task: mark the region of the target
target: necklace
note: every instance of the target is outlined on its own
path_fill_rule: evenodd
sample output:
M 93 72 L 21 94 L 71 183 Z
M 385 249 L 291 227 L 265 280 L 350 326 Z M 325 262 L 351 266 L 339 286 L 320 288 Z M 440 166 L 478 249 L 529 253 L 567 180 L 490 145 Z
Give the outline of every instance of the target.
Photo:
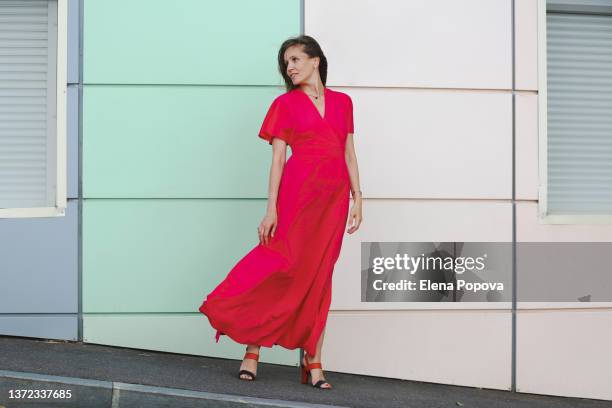
M 317 99 L 317 101 L 319 97 L 323 95 L 324 94 L 318 95 L 312 95 L 305 92 L 303 93 L 305 93 L 309 96 L 315 98 L 313 99 Z

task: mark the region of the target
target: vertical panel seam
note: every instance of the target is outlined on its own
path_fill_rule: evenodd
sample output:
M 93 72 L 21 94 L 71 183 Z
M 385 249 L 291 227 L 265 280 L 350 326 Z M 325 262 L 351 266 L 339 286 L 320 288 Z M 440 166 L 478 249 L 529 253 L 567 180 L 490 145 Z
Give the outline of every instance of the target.
M 516 302 L 517 300 L 517 289 L 516 285 L 517 281 L 516 258 L 516 229 L 517 225 L 516 214 L 516 140 L 515 136 L 516 128 L 516 85 L 515 81 L 516 71 L 515 50 L 516 46 L 515 39 L 515 0 L 511 0 L 511 79 L 512 83 L 511 96 L 512 94 L 511 103 L 512 118 L 511 122 L 512 130 L 512 193 L 511 204 L 512 212 L 512 299 L 511 342 L 511 391 L 516 393 L 516 350 L 517 308 Z
M 300 35 L 304 35 L 305 33 L 305 0 L 300 0 Z M 298 359 L 297 364 L 296 364 L 298 376 L 300 375 L 300 367 L 301 363 L 303 360 L 304 356 L 304 352 L 302 348 L 299 348 Z
M 305 33 L 305 0 L 300 0 L 300 35 L 304 35 Z
M 84 14 L 83 12 L 84 0 L 78 0 L 79 13 L 78 24 L 78 93 L 78 154 L 78 207 L 77 216 L 78 222 L 77 243 L 78 263 L 77 268 L 78 272 L 77 276 L 78 306 L 78 316 L 77 320 L 78 326 L 78 341 L 83 341 L 83 302 L 82 298 L 83 246 L 83 226 L 83 198 L 82 185 L 83 159 L 82 138 L 83 128 L 82 130 L 83 116 L 83 30 Z

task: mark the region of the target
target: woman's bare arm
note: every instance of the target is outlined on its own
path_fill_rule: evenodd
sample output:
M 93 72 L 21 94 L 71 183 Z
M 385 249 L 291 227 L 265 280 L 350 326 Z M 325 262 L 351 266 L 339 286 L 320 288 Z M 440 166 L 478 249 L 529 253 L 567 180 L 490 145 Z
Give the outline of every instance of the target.
M 348 224 L 350 227 L 348 233 L 352 233 L 358 229 L 363 218 L 362 215 L 362 199 L 360 190 L 360 186 L 358 166 L 353 139 L 353 134 L 349 133 L 346 141 L 345 156 L 350 179 L 351 189 L 353 195 L 354 203 L 351 209 Z
M 269 242 L 270 236 L 274 238 L 277 222 L 277 211 L 276 207 L 280 182 L 286 159 L 286 142 L 279 138 L 273 138 L 272 141 L 273 152 L 272 161 L 270 169 L 269 181 L 268 200 L 266 213 L 258 228 L 258 232 L 260 241 L 266 244 Z

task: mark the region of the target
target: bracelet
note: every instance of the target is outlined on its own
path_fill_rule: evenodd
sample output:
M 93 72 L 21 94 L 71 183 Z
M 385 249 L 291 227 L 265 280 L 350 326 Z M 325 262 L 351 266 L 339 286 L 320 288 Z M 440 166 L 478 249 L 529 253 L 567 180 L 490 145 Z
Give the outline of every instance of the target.
M 360 197 L 361 195 L 362 197 L 362 192 L 361 190 L 355 191 L 351 190 L 352 196 L 355 197 L 355 193 L 357 193 L 358 191 Z

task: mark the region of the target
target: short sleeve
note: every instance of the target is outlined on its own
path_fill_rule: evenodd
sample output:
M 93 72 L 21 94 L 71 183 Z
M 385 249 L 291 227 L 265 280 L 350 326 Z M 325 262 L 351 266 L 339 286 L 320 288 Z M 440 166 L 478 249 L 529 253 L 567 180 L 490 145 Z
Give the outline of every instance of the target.
M 348 98 L 346 114 L 347 116 L 346 120 L 347 126 L 347 133 L 354 133 L 353 112 L 353 106 L 352 99 L 347 95 Z
M 294 128 L 289 106 L 287 106 L 287 102 L 278 97 L 272 102 L 272 103 L 265 117 L 259 133 L 259 137 L 268 141 L 271 145 L 273 137 L 277 137 L 283 140 L 288 144 L 291 145 Z

